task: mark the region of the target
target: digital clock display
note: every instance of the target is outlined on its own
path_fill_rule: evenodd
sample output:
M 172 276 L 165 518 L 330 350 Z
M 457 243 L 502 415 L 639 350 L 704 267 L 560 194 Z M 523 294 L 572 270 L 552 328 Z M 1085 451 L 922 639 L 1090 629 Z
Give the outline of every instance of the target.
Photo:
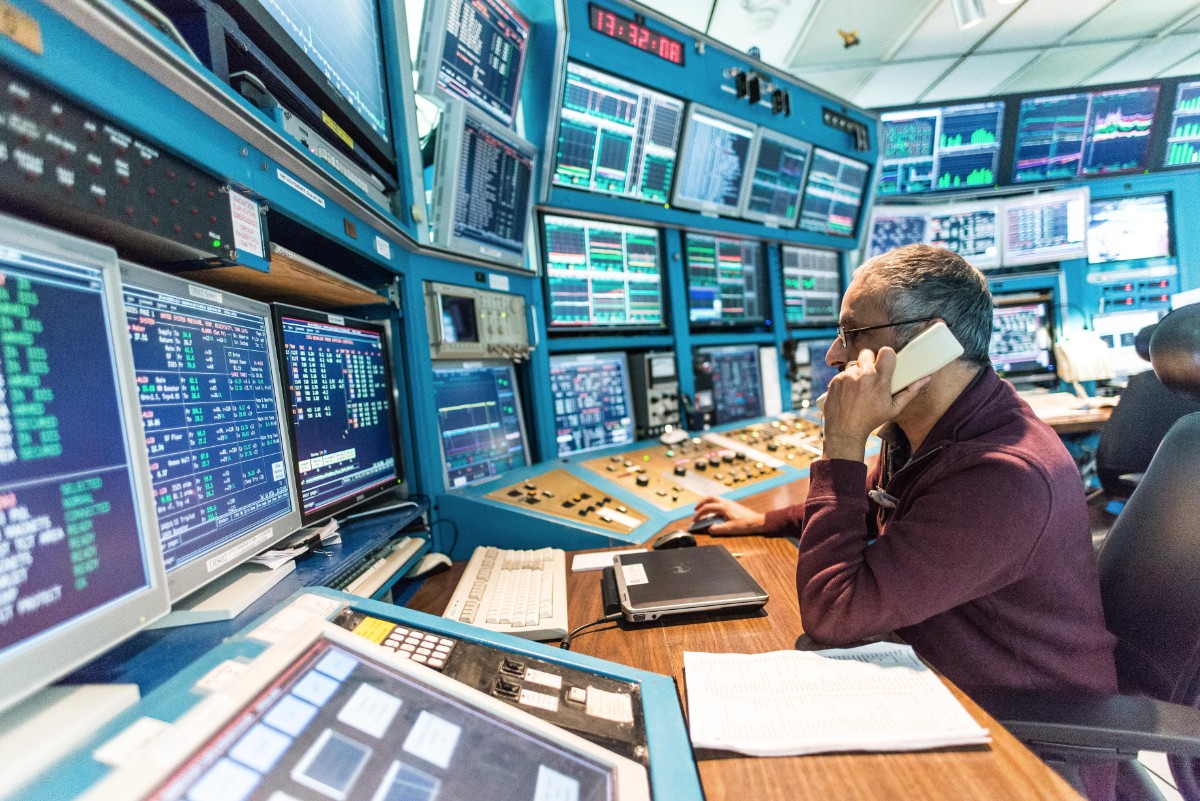
M 637 21 L 623 17 L 589 2 L 590 26 L 592 30 L 630 45 L 681 66 L 684 66 L 684 51 L 683 42 L 653 31 Z

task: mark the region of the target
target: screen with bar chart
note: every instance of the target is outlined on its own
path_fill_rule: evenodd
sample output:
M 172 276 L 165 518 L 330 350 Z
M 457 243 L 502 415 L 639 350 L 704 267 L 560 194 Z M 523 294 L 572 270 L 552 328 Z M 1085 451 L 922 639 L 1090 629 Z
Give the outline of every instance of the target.
M 883 154 L 877 186 L 879 196 L 989 187 L 996 183 L 1005 105 L 1002 101 L 951 106 L 891 111 L 882 113 L 880 118 L 883 126 Z
M 1164 167 L 1194 166 L 1200 162 L 1200 81 L 1179 83 L 1177 91 L 1170 132 L 1165 153 Z

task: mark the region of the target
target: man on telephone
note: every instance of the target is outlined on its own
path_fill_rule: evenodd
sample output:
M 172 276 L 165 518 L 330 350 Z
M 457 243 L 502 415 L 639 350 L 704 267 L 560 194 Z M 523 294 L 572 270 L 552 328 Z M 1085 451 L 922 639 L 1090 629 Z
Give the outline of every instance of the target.
M 989 688 L 1071 688 L 1115 692 L 1114 639 L 1105 628 L 1083 490 L 1077 468 L 1057 436 L 989 365 L 988 350 L 992 327 L 992 302 L 984 277 L 957 254 L 941 248 L 913 244 L 869 260 L 856 271 L 843 299 L 838 335 L 825 360 L 843 371 L 831 381 L 825 407 L 824 457 L 812 464 L 806 503 L 761 514 L 723 498 L 706 498 L 697 505 L 696 519 L 718 514 L 727 519 L 707 529 L 713 535 L 771 533 L 798 536 L 797 589 L 806 634 L 823 644 L 840 645 L 893 631 L 966 693 Z M 947 364 L 921 344 L 906 353 L 904 347 L 941 321 L 962 347 L 962 354 Z M 863 458 L 868 437 L 876 430 L 884 443 L 878 464 L 869 474 Z M 891 382 L 896 373 L 912 382 L 900 389 Z

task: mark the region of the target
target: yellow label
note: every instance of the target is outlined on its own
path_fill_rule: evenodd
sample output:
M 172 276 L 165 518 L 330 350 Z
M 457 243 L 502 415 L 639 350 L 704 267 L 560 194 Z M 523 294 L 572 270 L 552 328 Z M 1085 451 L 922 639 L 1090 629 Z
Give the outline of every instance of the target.
M 35 18 L 19 10 L 4 0 L 0 0 L 0 33 L 39 56 L 43 54 L 43 44 L 40 26 Z
M 322 120 L 337 136 L 351 148 L 354 149 L 354 142 L 347 132 L 340 127 L 326 112 L 322 111 Z
M 395 624 L 390 622 L 370 617 L 366 617 L 353 631 L 353 633 L 377 644 L 381 644 L 394 628 Z

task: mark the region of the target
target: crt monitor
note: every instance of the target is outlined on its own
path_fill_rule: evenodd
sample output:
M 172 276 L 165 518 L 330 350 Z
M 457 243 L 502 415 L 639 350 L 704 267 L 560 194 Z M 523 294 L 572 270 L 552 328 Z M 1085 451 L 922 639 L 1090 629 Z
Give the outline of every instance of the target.
M 682 100 L 568 60 L 552 179 L 554 185 L 657 203 L 668 203 L 685 107 Z
M 896 206 L 877 204 L 873 207 L 869 230 L 867 256 L 874 257 L 909 244 L 922 244 L 926 242 L 926 233 L 929 222 L 929 208 L 921 206 Z
M 437 135 L 436 173 L 431 212 L 434 244 L 463 254 L 517 268 L 526 268 L 526 238 L 531 199 L 531 183 L 537 148 L 461 101 L 448 101 Z
M 1144 327 L 1156 324 L 1159 319 L 1159 312 L 1155 310 L 1133 310 L 1098 314 L 1092 316 L 1092 326 L 1095 333 L 1109 348 L 1109 361 L 1115 374 L 1119 376 L 1128 376 L 1151 369 L 1151 363 L 1144 360 L 1137 354 L 1135 343 L 1137 333 Z
M 274 307 L 287 404 L 293 469 L 299 491 L 302 519 L 305 525 L 329 518 L 397 487 L 404 477 L 399 456 L 395 403 L 387 325 L 277 303 Z
M 713 214 L 721 213 L 733 215 L 739 212 L 747 185 L 747 172 L 756 138 L 756 127 L 735 117 L 692 104 L 688 110 L 672 202 L 675 207 Z
M 697 411 L 711 412 L 717 425 L 763 416 L 764 408 L 758 345 L 707 346 L 695 348 L 694 367 Z
M 812 147 L 809 143 L 760 127 L 753 161 L 748 178 L 748 186 L 739 217 L 774 227 L 794 227 L 797 221 L 804 182 L 807 175 Z
M 116 253 L 111 249 L 8 217 L 0 217 L 0 440 L 0 670 L 5 678 L 0 689 L 1 711 L 104 652 L 168 612 L 169 603 L 136 397 L 136 381 L 122 305 Z
M 876 191 L 881 196 L 991 187 L 996 183 L 1005 109 L 1003 100 L 949 106 L 894 110 L 881 113 L 883 155 Z
M 838 322 L 841 293 L 840 256 L 837 251 L 783 244 L 781 251 L 785 323 L 790 327 L 833 326 Z
M 989 357 L 992 365 L 999 375 L 1016 383 L 1057 384 L 1057 374 L 1054 350 L 1055 337 L 1053 304 L 1049 295 L 1027 294 L 995 295 L 992 332 L 989 348 Z
M 445 486 L 451 490 L 483 482 L 529 463 L 529 449 L 512 362 L 470 361 L 437 361 L 433 363 L 432 377 Z
M 627 355 L 623 352 L 559 354 L 550 356 L 550 380 L 554 407 L 557 453 L 561 456 L 632 443 L 635 438 L 635 426 Z
M 512 127 L 520 95 L 520 88 L 531 31 L 531 24 L 513 5 L 502 0 L 425 0 L 419 57 L 417 90 L 425 94 L 461 99 L 486 112 L 506 127 Z
M 1171 256 L 1173 252 L 1172 243 L 1172 206 L 1169 192 L 1091 201 L 1088 222 L 1088 262 L 1094 264 Z
M 1148 165 L 1150 143 L 1153 133 L 1159 93 L 1158 85 L 1032 97 L 1021 100 L 1013 156 L 1013 183 L 1021 183 L 1052 180 L 1071 180 L 1076 178 L 1144 170 Z
M 768 312 L 763 246 L 759 241 L 688 232 L 684 236 L 685 268 L 688 290 L 689 321 L 696 327 L 754 325 L 766 322 Z
M 177 601 L 236 567 L 301 526 L 300 514 L 289 470 L 291 456 L 283 416 L 284 410 L 270 306 L 124 262 L 121 271 L 126 319 L 130 336 L 157 519 L 172 601 Z
M 647 328 L 660 329 L 664 327 L 663 267 L 658 229 L 598 220 L 546 214 L 542 219 L 546 278 L 548 326 L 550 330 L 565 331 Z
M 857 225 L 871 168 L 866 163 L 817 147 L 813 151 L 811 164 L 802 202 L 799 227 L 803 230 L 850 238 L 857 236 Z
M 295 98 L 258 65 L 245 66 L 264 80 L 271 91 L 282 91 L 281 102 L 317 130 L 325 132 L 327 141 L 345 145 L 345 152 L 361 161 L 381 178 L 394 186 L 396 139 L 392 128 L 388 85 L 400 76 L 388 74 L 385 56 L 385 40 L 379 0 L 348 0 L 334 4 L 305 0 L 217 0 L 217 4 L 231 15 L 241 29 L 304 95 Z M 230 72 L 240 68 L 241 48 L 228 46 Z
M 1087 230 L 1086 219 L 1089 206 L 1089 190 L 1085 187 L 1017 197 L 1003 203 L 1003 238 L 1002 263 L 1006 266 L 1020 266 L 1047 263 L 1087 256 Z

